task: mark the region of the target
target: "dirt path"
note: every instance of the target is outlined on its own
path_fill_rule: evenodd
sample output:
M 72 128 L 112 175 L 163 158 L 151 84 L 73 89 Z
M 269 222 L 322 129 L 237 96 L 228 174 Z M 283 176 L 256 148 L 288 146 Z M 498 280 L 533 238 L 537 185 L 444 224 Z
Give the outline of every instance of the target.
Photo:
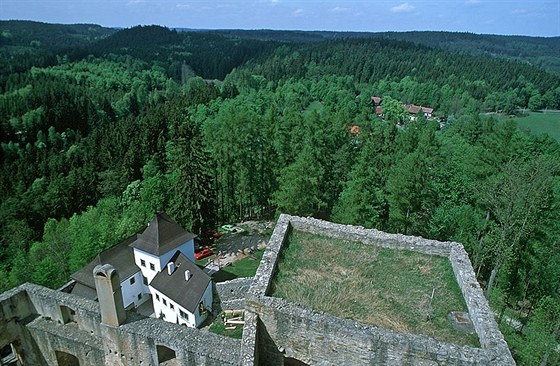
M 205 272 L 211 275 L 227 265 L 246 257 L 251 252 L 265 247 L 270 236 L 274 222 L 263 222 L 249 221 L 235 225 L 233 231 L 223 234 L 221 238 L 216 241 L 213 246 L 213 251 L 217 254 L 215 259 L 208 262 L 204 269 Z

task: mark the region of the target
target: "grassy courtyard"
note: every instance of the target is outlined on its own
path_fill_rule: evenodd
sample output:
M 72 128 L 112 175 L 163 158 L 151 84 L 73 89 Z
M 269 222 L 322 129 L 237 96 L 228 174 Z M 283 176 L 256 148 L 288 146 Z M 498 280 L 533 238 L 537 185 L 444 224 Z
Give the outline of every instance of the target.
M 223 268 L 219 271 L 214 274 L 213 278 L 215 282 L 222 282 L 230 280 L 237 278 L 248 277 L 254 276 L 259 265 L 262 257 L 264 253 L 264 249 L 260 249 L 255 251 L 252 255 L 235 262 L 230 265 Z
M 209 330 L 210 332 L 228 337 L 238 339 L 242 338 L 243 329 L 243 325 L 238 325 L 234 327 L 227 327 L 221 319 L 215 319 L 213 323 L 210 325 Z M 235 328 L 233 329 L 225 329 L 227 328 Z
M 295 231 L 290 238 L 289 245 L 283 250 L 275 283 L 273 295 L 314 309 L 327 312 L 339 317 L 347 318 L 400 332 L 422 334 L 444 341 L 464 345 L 480 346 L 476 335 L 467 334 L 453 329 L 447 318 L 449 312 L 467 310 L 448 258 L 424 255 L 416 252 L 392 250 Z M 434 296 L 430 311 L 429 302 L 434 288 Z M 430 320 L 425 319 L 429 312 Z

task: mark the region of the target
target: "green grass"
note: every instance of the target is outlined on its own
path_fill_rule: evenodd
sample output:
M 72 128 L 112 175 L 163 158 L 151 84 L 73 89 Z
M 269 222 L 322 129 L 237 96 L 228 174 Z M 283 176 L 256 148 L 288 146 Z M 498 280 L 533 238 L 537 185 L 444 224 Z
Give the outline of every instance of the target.
M 221 319 L 218 318 L 210 325 L 209 330 L 210 332 L 228 337 L 238 339 L 242 339 L 243 327 L 242 325 L 237 325 L 234 330 L 229 330 L 225 329 L 225 326 Z
M 373 324 L 400 332 L 422 334 L 444 341 L 464 345 L 479 346 L 478 336 L 472 334 L 467 334 L 453 329 L 446 316 L 452 311 L 468 311 L 448 259 L 443 257 L 424 255 L 416 252 L 385 249 L 301 232 L 294 232 L 287 247 L 283 251 L 275 281 L 273 295 L 318 310 L 328 312 L 336 316 Z M 426 321 L 430 297 L 435 287 L 435 292 L 430 321 Z
M 264 253 L 264 249 L 255 251 L 251 256 L 242 259 L 236 262 L 229 266 L 225 267 L 216 273 L 215 273 L 213 277 L 215 282 L 222 282 L 237 278 L 248 277 L 254 276 Z
M 547 133 L 552 137 L 558 141 L 560 141 L 560 112 L 549 112 L 545 113 L 537 112 L 530 112 L 528 116 L 513 118 L 521 129 L 528 129 L 535 134 Z

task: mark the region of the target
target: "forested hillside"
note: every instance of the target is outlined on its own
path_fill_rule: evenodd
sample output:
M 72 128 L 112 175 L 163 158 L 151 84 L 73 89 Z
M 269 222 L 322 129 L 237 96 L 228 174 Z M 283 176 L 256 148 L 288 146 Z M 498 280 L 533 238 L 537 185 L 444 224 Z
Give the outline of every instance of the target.
M 313 31 L 307 32 L 297 31 L 257 30 L 214 30 L 217 33 L 245 38 L 264 40 L 270 40 L 286 42 L 319 42 L 328 40 L 358 38 L 376 38 L 406 41 L 417 44 L 461 54 L 482 55 L 520 61 L 560 75 L 560 61 L 558 57 L 560 53 L 560 37 L 545 37 L 511 36 L 477 34 L 461 32 L 446 32 L 422 31 L 400 32 L 343 32 Z
M 273 219 L 278 212 L 312 216 L 394 232 L 465 243 L 480 282 L 489 296 L 510 346 L 520 364 L 555 363 L 560 320 L 560 144 L 548 136 L 524 133 L 510 120 L 500 121 L 480 117 L 480 111 L 504 111 L 516 114 L 520 108 L 560 108 L 560 78 L 528 64 L 479 56 L 461 56 L 407 42 L 384 39 L 344 39 L 309 43 L 265 41 L 201 32 L 176 32 L 160 26 L 130 28 L 91 43 L 55 52 L 53 64 L 43 65 L 31 56 L 26 68 L 2 68 L 0 103 L 1 152 L 0 193 L 0 291 L 29 281 L 57 288 L 99 252 L 140 229 L 159 210 L 164 210 L 192 232 L 203 233 L 219 224 L 249 219 Z M 410 122 L 402 102 L 434 107 L 440 122 L 419 117 Z M 377 116 L 371 104 L 371 95 L 383 96 L 384 117 Z M 504 319 L 513 317 L 524 324 L 522 332 L 511 328 Z

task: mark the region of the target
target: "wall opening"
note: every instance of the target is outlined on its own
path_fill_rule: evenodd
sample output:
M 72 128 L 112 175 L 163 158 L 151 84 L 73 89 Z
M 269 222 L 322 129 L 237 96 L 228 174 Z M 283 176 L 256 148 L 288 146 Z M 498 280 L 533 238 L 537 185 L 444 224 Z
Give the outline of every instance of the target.
M 68 353 L 61 351 L 55 351 L 56 357 L 57 362 L 58 366 L 80 366 L 79 359 L 75 356 L 69 353 Z
M 62 305 L 60 305 L 60 309 L 62 317 L 63 324 L 66 324 L 70 322 L 74 322 L 74 318 L 75 312 L 74 310 L 66 306 Z
M 22 365 L 19 359 L 18 359 L 16 350 L 13 344 L 8 344 L 0 350 L 0 365 L 13 366 L 18 366 Z
M 161 345 L 157 345 L 156 347 L 158 359 L 158 362 L 160 365 L 166 362 L 176 358 L 176 354 L 175 351 L 165 346 Z
M 308 366 L 308 364 L 296 359 L 288 357 L 285 357 L 284 360 L 284 366 Z

